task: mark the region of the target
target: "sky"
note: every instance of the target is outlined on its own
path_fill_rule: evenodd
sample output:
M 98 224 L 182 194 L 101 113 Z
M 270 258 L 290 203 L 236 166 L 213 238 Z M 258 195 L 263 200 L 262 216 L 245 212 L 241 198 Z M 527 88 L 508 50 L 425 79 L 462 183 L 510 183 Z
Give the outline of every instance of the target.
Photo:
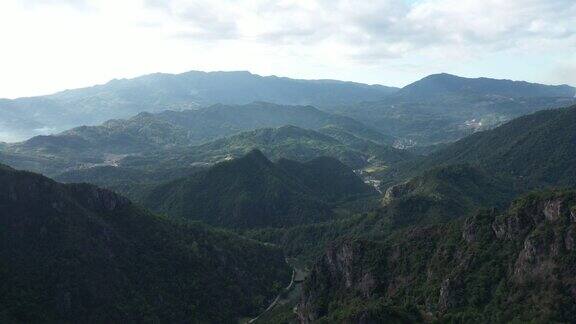
M 403 86 L 432 73 L 444 72 L 470 77 L 492 77 L 555 84 L 576 84 L 576 1 L 571 0 L 221 0 L 0 0 L 0 98 L 12 98 L 47 94 L 62 90 L 104 83 L 115 78 L 128 78 L 155 72 L 178 73 L 190 70 L 215 71 L 245 70 L 262 75 L 274 75 L 308 79 L 335 79 L 398 86 Z

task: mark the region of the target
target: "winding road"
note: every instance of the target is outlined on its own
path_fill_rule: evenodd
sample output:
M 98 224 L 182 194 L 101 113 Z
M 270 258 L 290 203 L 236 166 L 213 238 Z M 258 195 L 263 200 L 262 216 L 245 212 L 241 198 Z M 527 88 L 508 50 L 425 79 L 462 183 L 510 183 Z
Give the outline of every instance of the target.
M 287 287 L 282 291 L 278 294 L 271 304 L 260 314 L 256 317 L 248 321 L 248 323 L 253 323 L 259 319 L 260 317 L 264 315 L 269 311 L 274 308 L 281 296 L 283 292 L 289 291 L 292 287 L 294 283 L 296 275 L 296 270 L 294 267 L 293 269 L 291 281 Z

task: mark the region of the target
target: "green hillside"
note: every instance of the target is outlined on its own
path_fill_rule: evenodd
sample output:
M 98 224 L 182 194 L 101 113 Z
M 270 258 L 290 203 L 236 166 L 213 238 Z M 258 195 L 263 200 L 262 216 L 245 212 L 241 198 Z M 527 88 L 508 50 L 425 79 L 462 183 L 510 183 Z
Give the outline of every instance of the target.
M 478 133 L 463 139 L 420 160 L 406 163 L 389 172 L 394 172 L 396 177 L 408 176 L 434 166 L 462 163 L 468 163 L 479 166 L 491 173 L 511 178 L 519 188 L 531 188 L 543 186 L 576 186 L 576 169 L 572 166 L 576 165 L 576 131 L 574 127 L 576 123 L 576 106 L 573 107 L 539 112 L 516 119 L 493 130 Z
M 304 164 L 286 161 L 275 164 L 270 161 L 257 149 L 243 157 L 220 163 L 205 171 L 153 188 L 143 200 L 144 205 L 152 209 L 172 216 L 198 220 L 214 225 L 233 228 L 279 227 L 323 221 L 333 218 L 332 204 L 349 197 L 374 194 L 374 190 L 363 184 L 361 179 L 339 162 L 328 158 L 317 160 Z
M 576 196 L 575 192 L 545 192 L 530 195 L 518 200 L 505 212 L 484 211 L 465 219 L 441 225 L 410 228 L 396 233 L 382 241 L 372 241 L 348 239 L 331 245 L 314 266 L 306 282 L 297 310 L 299 321 L 305 323 L 324 323 L 366 321 L 380 322 L 384 319 L 394 322 L 442 322 L 489 323 L 528 322 L 543 323 L 572 321 L 576 305 L 573 293 L 575 279 L 573 270 L 576 265 L 574 254 Z
M 257 314 L 264 309 L 280 288 L 290 280 L 290 271 L 278 249 L 197 224 L 175 222 L 152 214 L 134 205 L 128 200 L 111 192 L 89 185 L 62 185 L 42 176 L 1 166 L 0 171 L 0 244 L 0 321 L 33 323 L 60 322 L 155 322 L 236 323 L 238 318 Z

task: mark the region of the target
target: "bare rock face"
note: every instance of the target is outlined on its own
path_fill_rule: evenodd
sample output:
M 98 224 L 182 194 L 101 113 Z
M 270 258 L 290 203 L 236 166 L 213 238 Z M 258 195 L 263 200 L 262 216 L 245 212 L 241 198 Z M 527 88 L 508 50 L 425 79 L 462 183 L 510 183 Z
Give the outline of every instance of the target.
M 438 308 L 441 312 L 445 312 L 449 309 L 460 305 L 461 300 L 458 292 L 462 289 L 460 280 L 455 278 L 446 278 L 442 283 L 440 288 L 438 304 Z
M 357 261 L 362 253 L 362 247 L 352 242 L 346 242 L 338 248 L 334 247 L 328 249 L 324 259 L 331 276 L 334 281 L 343 281 L 345 288 L 359 288 L 358 290 L 362 291 L 364 295 L 368 296 L 370 282 L 373 281 L 370 273 L 364 273 L 363 269 L 359 269 L 357 266 Z
M 557 221 L 562 218 L 563 213 L 564 209 L 564 201 L 561 199 L 554 199 L 545 202 L 543 212 L 547 220 L 552 222 Z
M 573 223 L 566 232 L 565 239 L 565 246 L 566 250 L 570 251 L 574 251 L 576 248 L 576 227 Z
M 489 221 L 485 219 L 487 215 L 479 215 L 477 214 L 467 218 L 464 223 L 462 230 L 462 236 L 463 240 L 470 244 L 474 243 L 484 238 L 485 240 L 485 236 L 491 239 L 495 238 L 496 235 L 493 230 L 487 231 L 485 223 Z M 494 217 L 496 212 L 497 211 L 493 209 L 488 217 L 492 220 Z
M 539 237 L 531 236 L 525 240 L 523 248 L 518 256 L 513 269 L 513 280 L 518 283 L 522 283 L 532 280 L 537 280 L 538 278 L 549 277 L 552 273 L 555 267 L 554 263 L 550 257 L 551 247 L 543 242 Z
M 385 192 L 385 194 L 382 200 L 382 205 L 385 206 L 389 205 L 391 202 L 404 196 L 407 195 L 414 190 L 414 184 L 411 182 L 406 182 L 404 183 L 399 184 L 389 187 Z
M 320 309 L 315 305 L 320 295 L 319 293 L 333 290 L 352 291 L 367 299 L 371 297 L 373 290 L 377 285 L 376 279 L 373 273 L 363 263 L 367 248 L 364 241 L 360 241 L 348 240 L 341 243 L 332 245 L 327 248 L 324 256 L 314 267 L 311 274 L 313 278 L 307 281 L 296 312 L 301 323 L 311 323 L 320 317 L 325 313 L 325 309 Z
M 421 226 L 405 230 L 388 242 L 348 241 L 330 247 L 307 279 L 302 297 L 297 309 L 301 323 L 310 323 L 330 313 L 330 301 L 346 299 L 368 301 L 383 301 L 387 306 L 406 302 L 406 296 L 413 298 L 423 313 L 441 321 L 443 316 L 463 308 L 479 306 L 469 304 L 471 300 L 479 301 L 478 287 L 484 287 L 487 295 L 482 295 L 484 303 L 497 302 L 505 310 L 509 303 L 517 304 L 522 299 L 534 309 L 554 307 L 550 302 L 559 300 L 568 309 L 576 306 L 576 277 L 573 270 L 576 266 L 573 254 L 576 249 L 576 193 L 552 192 L 528 196 L 518 201 L 505 213 L 498 213 L 494 210 L 481 212 L 463 221 L 460 231 L 454 226 Z M 499 298 L 493 301 L 491 291 L 495 291 L 500 284 L 507 287 Z M 392 187 L 387 194 L 388 198 L 398 197 L 403 189 Z M 361 311 L 354 314 L 357 324 L 363 321 Z M 378 253 L 371 253 L 369 249 L 378 249 Z M 427 291 L 427 295 L 422 297 L 422 291 Z M 367 267 L 367 263 L 378 266 Z M 563 297 L 557 297 L 560 291 Z

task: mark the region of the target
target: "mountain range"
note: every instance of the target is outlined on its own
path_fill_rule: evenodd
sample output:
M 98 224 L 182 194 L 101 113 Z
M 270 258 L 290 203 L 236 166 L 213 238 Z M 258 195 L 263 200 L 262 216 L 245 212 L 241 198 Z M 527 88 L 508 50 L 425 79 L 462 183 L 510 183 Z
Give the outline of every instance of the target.
M 399 140 L 398 147 L 424 146 L 454 141 L 478 131 L 490 129 L 510 120 L 539 110 L 565 107 L 576 103 L 576 90 L 569 86 L 551 86 L 517 81 L 482 78 L 465 78 L 447 74 L 437 74 L 426 77 L 403 88 L 396 93 L 382 100 L 338 107 L 332 111 L 355 119 L 385 134 L 393 135 Z
M 505 212 L 485 211 L 457 221 L 428 227 L 416 227 L 397 232 L 383 241 L 348 239 L 332 244 L 314 266 L 303 288 L 303 292 L 296 307 L 299 323 L 372 322 L 376 323 L 453 322 L 538 322 L 571 322 L 576 306 L 574 292 L 574 247 L 576 194 L 572 192 L 549 192 L 529 195 L 516 201 Z
M 68 90 L 47 96 L 0 100 L 0 127 L 2 131 L 0 140 L 11 141 L 26 139 L 35 135 L 43 135 L 59 132 L 82 125 L 97 125 L 110 119 L 127 118 L 142 112 L 160 112 L 166 110 L 180 110 L 195 109 L 215 104 L 246 104 L 258 101 L 265 101 L 279 104 L 328 106 L 338 104 L 348 104 L 368 100 L 378 100 L 397 90 L 397 88 L 331 80 L 299 80 L 272 76 L 265 77 L 245 72 L 209 72 L 191 71 L 180 74 L 167 74 L 157 73 L 130 79 L 113 80 L 105 84 L 87 88 Z
M 13 142 L 27 139 L 33 136 L 54 134 L 83 125 L 91 126 L 100 124 L 112 119 L 126 119 L 143 112 L 157 113 L 167 110 L 177 111 L 203 108 L 214 104 L 243 105 L 255 102 L 268 102 L 283 105 L 312 105 L 329 112 L 336 112 L 358 120 L 385 134 L 402 139 L 398 145 L 424 145 L 455 140 L 476 130 L 492 127 L 512 118 L 541 109 L 567 106 L 574 101 L 576 89 L 566 85 L 552 86 L 515 81 L 484 78 L 472 79 L 446 74 L 431 75 L 408 85 L 401 89 L 383 86 L 331 80 L 299 80 L 272 76 L 265 77 L 245 72 L 208 72 L 191 71 L 179 74 L 152 74 L 130 79 L 113 80 L 105 84 L 87 88 L 68 90 L 47 96 L 0 100 L 0 140 Z
M 576 224 L 576 111 L 573 88 L 485 78 L 471 79 L 445 74 L 432 75 L 400 89 L 327 81 L 306 81 L 256 76 L 245 73 L 189 73 L 178 75 L 154 75 L 54 95 L 102 118 L 107 110 L 130 111 L 127 116 L 39 136 L 17 143 L 0 143 L 0 163 L 0 195 L 0 322 L 119 322 L 284 323 L 571 323 L 576 309 Z M 63 108 L 47 97 L 23 100 L 33 106 L 41 99 L 56 122 Z
M 99 126 L 84 126 L 72 129 L 56 135 L 37 136 L 21 143 L 7 144 L 1 150 L 6 154 L 20 158 L 14 166 L 50 175 L 54 175 L 67 171 L 102 165 L 121 165 L 126 158 L 154 155 L 159 155 L 164 158 L 173 157 L 183 151 L 190 152 L 197 157 L 192 158 L 191 153 L 186 153 L 187 162 L 215 162 L 226 140 L 198 147 L 197 145 L 250 130 L 288 125 L 317 130 L 327 127 L 337 128 L 366 142 L 379 144 L 375 151 L 389 151 L 392 160 L 398 160 L 394 156 L 408 155 L 384 146 L 393 143 L 393 138 L 377 132 L 350 118 L 324 112 L 309 106 L 285 106 L 263 103 L 255 103 L 247 105 L 235 106 L 216 105 L 204 109 L 181 111 L 166 111 L 158 114 L 142 113 L 128 120 L 111 120 Z M 312 135 L 325 143 L 323 151 L 352 151 L 339 142 L 321 134 Z M 240 136 L 245 139 L 243 154 L 247 153 L 252 142 L 259 139 L 248 140 L 252 137 L 262 137 L 254 133 Z M 364 161 L 370 153 L 357 154 L 353 157 L 355 166 L 368 164 Z M 292 128 L 291 135 L 297 137 L 305 133 Z M 284 129 L 282 138 L 289 140 L 288 129 Z M 234 153 L 233 147 L 228 147 L 228 153 Z M 40 158 L 44 163 L 35 163 Z M 301 142 L 297 138 L 292 142 Z M 280 156 L 290 158 L 294 156 Z
M 382 185 L 386 189 L 380 206 L 369 212 L 331 221 L 272 230 L 257 230 L 246 233 L 257 239 L 276 243 L 284 247 L 286 253 L 308 259 L 313 265 L 299 298 L 289 301 L 291 307 L 296 307 L 297 316 L 290 315 L 288 309 L 279 307 L 271 317 L 287 319 L 285 323 L 382 322 L 522 322 L 530 320 L 537 322 L 570 322 L 572 313 L 576 306 L 576 298 L 572 293 L 572 269 L 574 265 L 573 235 L 576 210 L 574 191 L 544 188 L 552 187 L 573 187 L 572 160 L 575 131 L 571 117 L 575 107 L 540 112 L 514 120 L 493 130 L 475 134 L 427 156 L 403 163 L 385 171 L 386 176 L 394 175 L 394 185 Z M 525 194 L 535 188 L 543 191 Z

